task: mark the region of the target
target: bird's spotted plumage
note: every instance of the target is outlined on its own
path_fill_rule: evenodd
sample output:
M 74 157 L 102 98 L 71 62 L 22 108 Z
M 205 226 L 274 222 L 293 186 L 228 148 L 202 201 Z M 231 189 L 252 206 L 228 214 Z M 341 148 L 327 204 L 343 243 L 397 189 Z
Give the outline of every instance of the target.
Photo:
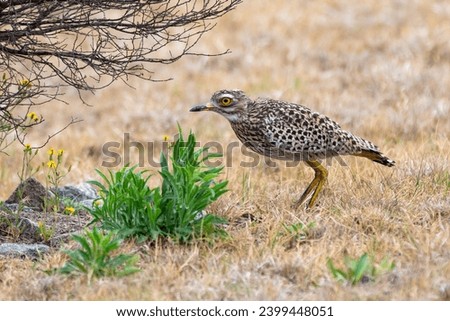
M 327 175 L 326 169 L 320 164 L 319 160 L 329 157 L 341 155 L 349 155 L 362 156 L 387 166 L 393 166 L 395 162 L 383 155 L 373 143 L 344 130 L 334 121 L 302 105 L 272 99 L 260 98 L 252 100 L 239 90 L 222 90 L 213 94 L 208 104 L 195 106 L 190 111 L 197 111 L 208 110 L 216 112 L 228 119 L 235 133 L 245 146 L 260 154 L 281 160 L 299 160 L 307 162 L 316 172 L 315 178 L 297 203 L 303 202 L 310 193 L 314 192 L 308 206 L 312 206 L 319 192 L 323 185 Z

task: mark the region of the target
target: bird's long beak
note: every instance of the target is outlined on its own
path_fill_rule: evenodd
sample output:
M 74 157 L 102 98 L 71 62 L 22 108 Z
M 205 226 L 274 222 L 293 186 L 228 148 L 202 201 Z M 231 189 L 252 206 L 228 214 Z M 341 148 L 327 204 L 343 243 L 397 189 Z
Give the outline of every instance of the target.
M 211 110 L 213 108 L 213 104 L 209 103 L 205 103 L 207 104 L 193 106 L 190 110 L 190 112 L 198 112 L 206 110 Z

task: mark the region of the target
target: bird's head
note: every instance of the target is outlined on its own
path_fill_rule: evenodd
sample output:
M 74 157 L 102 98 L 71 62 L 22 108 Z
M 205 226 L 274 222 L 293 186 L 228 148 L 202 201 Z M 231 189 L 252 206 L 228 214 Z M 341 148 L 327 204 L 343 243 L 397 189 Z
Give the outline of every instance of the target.
M 227 118 L 231 122 L 235 122 L 239 120 L 241 116 L 246 111 L 248 104 L 252 101 L 245 94 L 242 90 L 221 90 L 214 93 L 211 98 L 209 102 L 205 104 L 196 105 L 190 109 L 191 112 L 208 111 L 213 111 L 218 113 L 222 115 Z

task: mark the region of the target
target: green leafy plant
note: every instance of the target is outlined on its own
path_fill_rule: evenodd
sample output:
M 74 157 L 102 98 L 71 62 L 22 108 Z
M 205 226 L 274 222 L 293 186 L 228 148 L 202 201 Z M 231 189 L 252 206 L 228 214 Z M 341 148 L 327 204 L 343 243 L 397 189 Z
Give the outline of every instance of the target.
M 307 238 L 310 229 L 314 228 L 316 224 L 315 222 L 311 222 L 307 224 L 306 224 L 299 222 L 292 224 L 288 225 L 284 223 L 283 222 L 284 233 L 287 234 L 297 237 L 300 239 L 304 239 Z
M 316 226 L 316 222 L 312 222 L 305 224 L 301 222 L 290 224 L 282 223 L 282 228 L 276 235 L 273 242 L 273 245 L 277 244 L 281 239 L 283 245 L 288 248 L 291 248 L 300 243 L 306 240 L 310 237 L 311 230 Z
M 170 165 L 164 153 L 161 153 L 161 169 L 160 174 L 163 180 L 161 191 L 161 224 L 168 233 L 175 235 L 180 241 L 185 241 L 192 236 L 198 237 L 220 231 L 215 227 L 219 224 L 227 223 L 226 221 L 214 215 L 203 215 L 205 208 L 226 192 L 227 181 L 215 182 L 224 167 L 208 167 L 203 164 L 207 161 L 222 155 L 214 153 L 209 153 L 207 148 L 200 148 L 196 150 L 196 139 L 193 133 L 188 134 L 188 138 L 185 142 L 180 128 L 179 137 L 175 142 L 171 150 L 172 154 Z
M 44 222 L 40 221 L 38 223 L 38 227 L 39 235 L 44 242 L 47 242 L 53 237 L 55 233 L 55 229 L 51 227 L 47 227 Z
M 161 214 L 159 206 L 161 196 L 158 189 L 151 190 L 147 185 L 150 176 L 145 176 L 146 171 L 135 172 L 135 167 L 126 167 L 114 173 L 110 171 L 108 176 L 97 170 L 97 172 L 101 177 L 105 183 L 103 184 L 97 181 L 89 182 L 99 188 L 100 199 L 94 202 L 94 208 L 88 209 L 94 218 L 91 223 L 99 222 L 104 229 L 116 231 L 124 237 L 133 236 L 143 237 L 148 236 L 152 238 L 156 238 L 160 232 L 157 224 L 158 218 Z
M 223 219 L 209 214 L 205 216 L 204 211 L 207 206 L 219 198 L 226 190 L 227 181 L 217 182 L 216 179 L 224 167 L 209 167 L 205 166 L 206 161 L 220 155 L 207 152 L 206 148 L 196 149 L 196 142 L 194 134 L 190 133 L 185 142 L 180 128 L 178 138 L 169 148 L 170 158 L 168 159 L 165 154 L 161 152 L 161 169 L 159 173 L 162 179 L 162 187 L 149 188 L 147 184 L 150 177 L 145 171 L 136 171 L 136 167 L 126 167 L 114 173 L 110 171 L 108 176 L 97 170 L 104 182 L 92 181 L 91 183 L 99 188 L 101 205 L 96 205 L 90 211 L 94 218 L 92 223 L 99 222 L 103 228 L 116 231 L 124 236 L 135 236 L 141 239 L 150 239 L 155 240 L 159 237 L 167 237 L 179 242 L 187 242 L 193 239 L 214 237 L 227 234 L 219 225 L 227 222 Z
M 86 274 L 89 282 L 95 277 L 108 276 L 124 276 L 140 271 L 135 265 L 138 260 L 138 256 L 126 254 L 113 255 L 113 252 L 117 250 L 120 246 L 122 241 L 115 233 L 111 232 L 105 234 L 94 227 L 92 231 L 86 231 L 84 236 L 74 235 L 73 238 L 81 247 L 75 250 L 68 250 L 64 252 L 69 256 L 69 259 L 63 267 L 58 270 L 61 274 Z
M 18 174 L 21 183 L 22 182 L 31 177 L 36 173 L 39 171 L 40 167 L 34 168 L 31 164 L 33 160 L 37 155 L 39 151 L 39 149 L 33 149 L 30 144 L 25 144 L 24 146 L 23 153 L 22 164 L 20 172 Z M 37 117 L 35 113 L 30 113 L 31 117 Z
M 64 209 L 62 214 L 71 215 L 76 215 L 85 210 L 85 206 L 81 203 L 80 202 L 70 198 L 64 197 L 62 198 L 61 199 L 61 204 Z
M 391 271 L 396 267 L 393 261 L 390 262 L 386 257 L 377 265 L 374 264 L 372 259 L 367 255 L 369 254 L 365 253 L 357 259 L 353 259 L 348 256 L 344 256 L 344 264 L 347 269 L 342 269 L 336 268 L 331 258 L 327 258 L 327 264 L 328 268 L 335 279 L 342 282 L 348 282 L 352 285 L 355 285 L 361 282 L 365 283 L 369 281 L 374 281 L 377 276 L 381 274 L 386 272 Z

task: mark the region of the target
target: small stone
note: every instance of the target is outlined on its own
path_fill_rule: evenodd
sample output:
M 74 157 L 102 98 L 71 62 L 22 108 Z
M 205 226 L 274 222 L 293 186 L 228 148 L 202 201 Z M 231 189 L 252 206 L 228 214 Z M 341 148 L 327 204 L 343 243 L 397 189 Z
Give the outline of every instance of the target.
M 0 229 L 6 229 L 10 226 L 16 227 L 20 231 L 20 235 L 25 235 L 29 238 L 35 241 L 40 241 L 40 234 L 39 225 L 34 221 L 30 219 L 25 217 L 21 217 L 1 212 L 0 213 Z
M 7 213 L 13 213 L 26 212 L 30 213 L 35 211 L 31 208 L 22 204 L 21 205 L 14 203 L 9 203 L 11 204 L 2 203 L 4 204 L 0 204 L 0 210 L 2 210 Z
M 38 240 L 40 236 L 39 225 L 35 222 L 27 218 L 21 217 L 18 226 L 21 230 L 22 234 L 26 234 Z
M 0 256 L 13 257 L 18 257 L 22 258 L 24 257 L 37 258 L 50 251 L 50 247 L 46 245 L 42 244 L 33 244 L 11 243 L 4 243 L 0 245 Z

